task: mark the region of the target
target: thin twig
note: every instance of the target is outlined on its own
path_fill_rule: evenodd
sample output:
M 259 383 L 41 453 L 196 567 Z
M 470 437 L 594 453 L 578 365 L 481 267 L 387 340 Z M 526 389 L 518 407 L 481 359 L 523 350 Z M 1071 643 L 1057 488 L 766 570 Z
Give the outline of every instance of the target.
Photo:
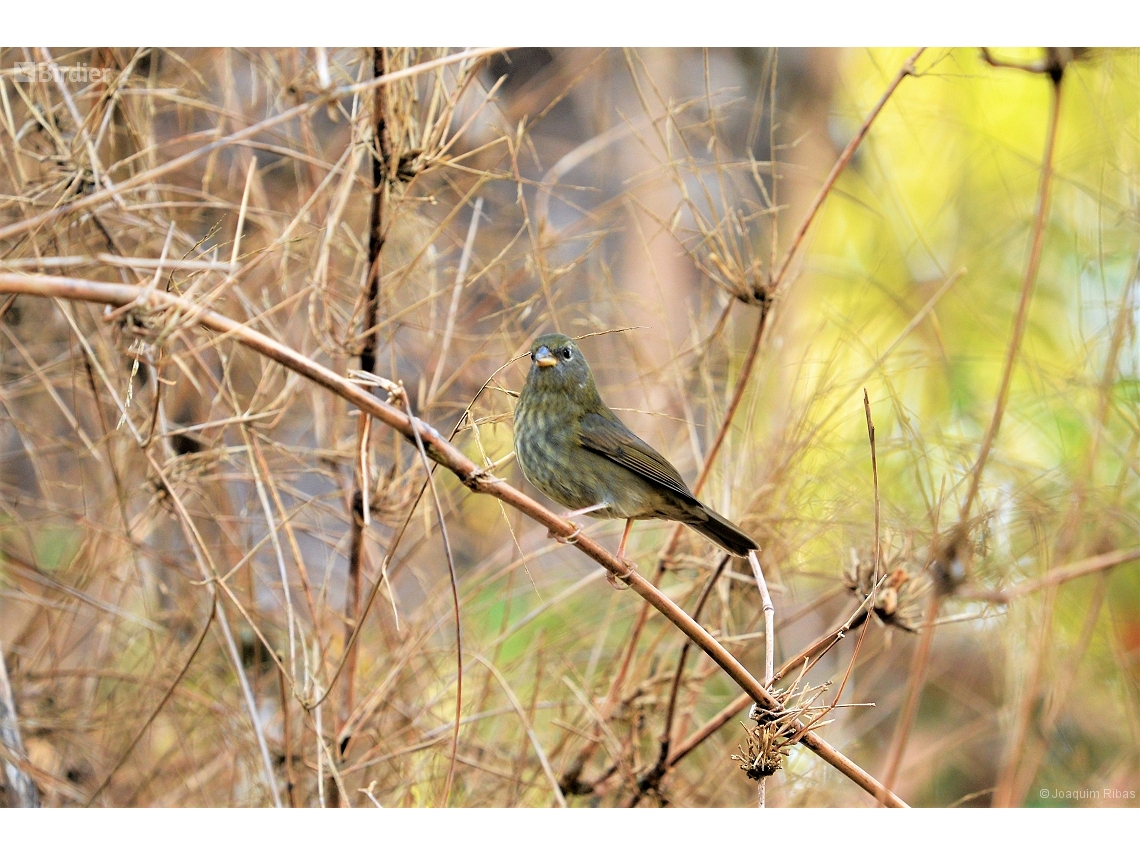
M 877 462 L 875 428 L 872 418 L 868 394 L 864 387 L 864 405 L 871 457 L 873 476 L 874 520 L 874 542 L 872 579 L 874 583 L 878 583 L 878 576 L 881 546 L 880 541 L 880 510 L 879 483 Z
M 207 612 L 206 620 L 182 666 L 151 713 L 127 746 L 120 754 L 118 759 L 104 776 L 101 782 L 86 800 L 86 806 L 91 806 L 108 785 L 116 773 L 123 765 L 147 730 L 157 717 L 185 676 L 191 664 L 202 646 L 213 620 L 217 603 L 216 590 L 212 589 L 210 606 Z M 284 672 L 280 671 L 282 678 L 284 680 Z
M 1021 695 L 1013 725 L 1006 738 L 1006 743 L 992 800 L 993 807 L 1013 807 L 1016 794 L 1016 782 L 1022 754 L 1028 738 L 1033 715 L 1039 704 L 1039 687 L 1044 663 L 1051 653 L 1051 633 L 1054 617 L 1058 587 L 1054 585 L 1048 588 L 1041 606 L 1041 613 L 1037 620 L 1037 637 L 1032 646 L 1028 671 L 1021 687 Z
M 154 457 L 152 451 L 147 450 L 146 457 L 156 475 L 161 481 L 176 511 L 175 515 L 191 548 L 205 583 L 214 597 L 214 612 L 216 624 L 220 630 L 250 717 L 250 723 L 257 741 L 266 781 L 275 807 L 281 808 L 280 798 L 263 726 L 258 713 L 256 702 L 226 615 L 216 595 L 217 588 L 220 583 L 209 559 L 200 535 L 193 523 L 181 499 L 170 482 L 163 468 Z
M 289 694 L 287 690 L 284 671 L 277 670 L 282 715 L 283 747 L 287 798 L 291 808 L 296 808 L 296 786 L 293 770 L 293 755 L 292 732 L 289 708 Z
M 1024 582 L 1006 590 L 993 592 L 969 590 L 962 591 L 960 595 L 966 598 L 1006 604 L 1041 589 L 1060 585 L 1081 577 L 1117 567 L 1124 564 L 1140 560 L 1140 547 L 1126 550 L 1117 550 L 1056 567 L 1049 570 L 1041 576 Z
M 559 806 L 565 808 L 567 804 L 545 751 L 542 746 L 516 695 L 500 671 L 489 660 L 474 651 L 471 656 L 485 666 L 494 677 L 499 684 L 516 714 L 522 723 L 527 736 L 539 760 L 544 773 L 551 785 L 555 799 Z
M 440 532 L 449 572 L 453 601 L 456 641 L 457 670 L 456 675 L 456 716 L 449 767 L 441 805 L 446 807 L 449 801 L 453 783 L 462 715 L 463 655 L 458 583 L 455 565 L 443 511 L 432 473 L 432 467 L 423 443 L 417 419 L 412 414 L 409 396 L 404 391 L 401 396 L 415 443 L 427 474 L 427 482 L 430 488 L 440 528 Z
M 873 478 L 875 525 L 874 532 L 874 557 L 871 578 L 872 582 L 865 606 L 868 614 L 873 607 L 879 586 L 886 579 L 880 579 L 878 572 L 880 557 L 880 510 L 875 429 L 871 414 L 868 394 L 864 387 L 864 404 L 872 464 Z M 865 620 L 847 669 L 835 693 L 827 712 L 831 712 L 837 706 L 853 670 L 871 622 Z
M 765 686 L 770 689 L 773 685 L 774 675 L 775 622 L 774 617 L 774 608 L 762 569 L 755 550 L 750 550 L 747 557 L 759 590 L 761 598 L 765 629 L 764 635 L 765 645 Z M 761 777 L 758 783 L 758 807 L 765 808 L 767 777 Z
M 967 525 L 973 503 L 978 491 L 982 474 L 1002 421 L 1012 379 L 1013 369 L 1027 324 L 1029 307 L 1035 286 L 1043 244 L 1052 186 L 1053 160 L 1059 120 L 1061 88 L 1061 76 L 1053 79 L 1051 104 L 1034 221 L 1030 254 L 1023 281 L 1020 298 L 992 417 L 971 474 L 970 484 L 959 515 L 961 525 Z
M 932 590 L 929 596 L 921 634 L 912 656 L 905 693 L 905 700 L 898 718 L 884 767 L 883 779 L 885 788 L 889 790 L 893 787 L 917 712 L 918 704 L 925 678 L 934 631 L 935 619 L 941 606 L 942 598 L 938 590 Z
M 439 385 L 454 331 L 454 325 L 458 312 L 460 298 L 472 254 L 479 221 L 483 206 L 483 197 L 476 199 L 453 287 L 450 305 L 446 319 L 444 332 L 435 367 L 426 398 L 426 402 L 434 402 Z
M 647 791 L 657 789 L 667 769 L 671 743 L 671 736 L 676 708 L 676 703 L 689 651 L 692 647 L 692 640 L 686 639 L 680 653 L 672 682 L 661 734 L 659 740 L 660 748 L 657 762 L 650 770 L 639 778 L 638 787 L 631 799 L 629 807 L 635 807 Z M 718 580 L 732 558 L 726 554 L 709 577 L 696 602 L 692 615 L 694 620 L 698 621 L 705 605 Z

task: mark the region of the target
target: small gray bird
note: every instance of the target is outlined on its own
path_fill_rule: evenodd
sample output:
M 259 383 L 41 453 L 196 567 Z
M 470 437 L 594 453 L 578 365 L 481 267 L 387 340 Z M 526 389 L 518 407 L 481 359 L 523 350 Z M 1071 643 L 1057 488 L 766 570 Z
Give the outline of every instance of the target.
M 660 454 L 629 430 L 601 399 L 590 369 L 578 346 L 565 335 L 554 333 L 536 338 L 530 350 L 532 364 L 514 412 L 514 443 L 517 459 L 526 478 L 545 495 L 572 510 L 566 517 L 581 515 L 628 520 L 616 555 L 621 561 L 634 519 L 666 519 L 682 522 L 734 555 L 743 556 L 759 547 L 747 533 L 696 499 L 675 468 Z

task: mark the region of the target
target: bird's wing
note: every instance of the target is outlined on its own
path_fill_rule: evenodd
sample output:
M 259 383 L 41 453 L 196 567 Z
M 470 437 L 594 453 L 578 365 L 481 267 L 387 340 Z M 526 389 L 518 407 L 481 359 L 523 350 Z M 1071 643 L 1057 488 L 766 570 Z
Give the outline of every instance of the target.
M 587 413 L 579 422 L 578 439 L 582 446 L 644 477 L 650 481 L 674 491 L 685 498 L 694 498 L 678 471 L 655 450 L 633 433 L 614 417 L 610 419 L 599 413 Z

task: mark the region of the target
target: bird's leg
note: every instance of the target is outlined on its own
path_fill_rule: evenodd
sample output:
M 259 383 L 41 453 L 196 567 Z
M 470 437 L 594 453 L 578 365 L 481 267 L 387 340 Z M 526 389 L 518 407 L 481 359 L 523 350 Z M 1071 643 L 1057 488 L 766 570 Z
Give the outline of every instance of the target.
M 608 507 L 608 503 L 604 502 L 600 502 L 583 508 L 567 512 L 561 515 L 563 519 L 569 520 L 574 517 L 591 513 Z M 582 532 L 582 526 L 579 524 L 575 524 L 575 531 L 569 535 L 564 537 L 550 531 L 548 535 L 558 542 L 566 544 L 573 544 Z
M 623 584 L 629 577 L 632 572 L 636 569 L 636 565 L 624 557 L 624 553 L 629 535 L 632 528 L 633 519 L 628 519 L 615 557 L 626 568 L 624 573 L 620 574 L 612 571 L 607 572 L 607 578 L 611 585 L 620 590 L 624 589 Z
M 625 562 L 624 554 L 627 541 L 632 527 L 633 521 L 632 519 L 628 519 L 616 554 L 617 561 Z

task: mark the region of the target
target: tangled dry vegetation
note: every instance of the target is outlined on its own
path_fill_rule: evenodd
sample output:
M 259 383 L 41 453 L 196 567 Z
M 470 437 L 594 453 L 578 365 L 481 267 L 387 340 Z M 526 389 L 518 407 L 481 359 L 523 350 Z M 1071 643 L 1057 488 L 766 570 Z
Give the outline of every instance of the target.
M 1105 792 L 1100 801 L 1135 804 L 1140 781 L 1136 379 L 1137 129 L 1108 110 L 1138 78 L 1135 57 L 1051 51 L 1043 59 L 960 52 L 272 50 L 0 50 L 0 648 L 0 738 L 7 800 L 50 805 L 731 806 L 755 804 L 760 779 L 770 805 L 966 804 L 1025 804 L 1051 789 Z M 604 582 L 621 523 L 591 522 L 573 547 L 546 537 L 561 528 L 511 463 L 511 414 L 530 338 L 555 329 L 580 337 L 606 399 L 633 428 L 674 461 L 703 499 L 755 535 L 776 611 L 769 639 L 751 568 L 672 523 L 639 522 L 631 544 L 640 572 L 621 593 Z M 976 169 L 960 182 L 934 142 L 952 85 L 1028 104 L 1011 137 L 985 126 L 992 184 Z M 762 688 L 766 640 L 777 652 L 774 686 Z

